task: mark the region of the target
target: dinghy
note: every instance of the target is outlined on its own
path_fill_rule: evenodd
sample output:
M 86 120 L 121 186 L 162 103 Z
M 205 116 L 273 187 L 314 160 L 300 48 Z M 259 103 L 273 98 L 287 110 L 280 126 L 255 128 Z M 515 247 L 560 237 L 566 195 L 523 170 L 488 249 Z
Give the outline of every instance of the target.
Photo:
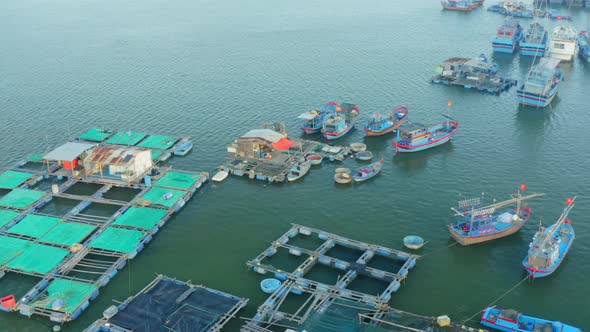
M 287 180 L 290 182 L 296 181 L 306 175 L 309 170 L 311 166 L 311 164 L 308 160 L 298 164 L 293 167 L 287 176 Z
M 343 184 L 347 184 L 351 182 L 353 179 L 351 175 L 351 170 L 347 168 L 337 168 L 336 171 L 334 178 L 335 182 Z
M 187 154 L 192 149 L 193 145 L 192 141 L 187 141 L 179 146 L 175 151 L 174 149 L 174 155 L 181 156 L 183 156 Z
M 407 248 L 416 250 L 421 248 L 423 247 L 425 243 L 424 239 L 418 236 L 414 235 L 411 235 L 404 237 L 403 242 L 404 244 Z
M 356 153 L 355 158 L 359 160 L 366 161 L 368 161 L 372 159 L 373 155 L 370 151 L 362 151 L 364 152 L 360 152 Z
M 229 174 L 230 173 L 224 170 L 221 170 L 212 177 L 212 181 L 216 182 L 220 182 L 224 180 L 228 177 Z
M 360 152 L 364 152 L 365 151 L 367 147 L 366 144 L 362 143 L 351 143 L 350 146 L 351 150 L 356 153 Z
M 354 175 L 353 177 L 355 181 L 356 182 L 360 182 L 365 181 L 375 176 L 380 172 L 384 162 L 383 158 L 377 162 L 370 164 L 366 166 L 361 167 L 356 170 Z
M 323 157 L 320 155 L 312 154 L 308 156 L 307 156 L 306 160 L 309 161 L 311 165 L 319 165 L 323 161 Z

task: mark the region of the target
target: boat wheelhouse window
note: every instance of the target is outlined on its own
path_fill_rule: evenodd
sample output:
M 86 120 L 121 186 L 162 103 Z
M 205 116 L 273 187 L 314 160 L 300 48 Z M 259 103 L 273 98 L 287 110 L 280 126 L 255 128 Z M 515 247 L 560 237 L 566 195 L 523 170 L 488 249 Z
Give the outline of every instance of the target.
M 565 48 L 565 44 L 561 43 L 555 43 L 554 46 L 554 48 L 559 49 L 563 49 Z

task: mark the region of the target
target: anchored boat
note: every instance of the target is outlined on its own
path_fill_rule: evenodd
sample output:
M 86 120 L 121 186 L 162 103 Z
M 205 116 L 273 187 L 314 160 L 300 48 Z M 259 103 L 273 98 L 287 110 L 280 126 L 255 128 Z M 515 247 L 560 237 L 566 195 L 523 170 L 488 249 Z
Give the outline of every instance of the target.
M 458 131 L 459 123 L 447 116 L 444 116 L 448 118 L 442 124 L 431 126 L 427 126 L 417 123 L 406 124 L 397 129 L 397 136 L 393 143 L 397 153 L 412 152 L 420 151 L 441 145 L 449 141 L 454 134 Z
M 531 68 L 526 80 L 517 91 L 518 100 L 520 104 L 539 107 L 544 107 L 548 106 L 557 94 L 558 92 L 560 82 L 564 79 L 564 75 L 562 71 L 559 67 L 560 60 L 551 58 L 542 58 L 539 63 Z
M 450 232 L 451 237 L 462 245 L 471 245 L 501 238 L 512 234 L 520 230 L 529 219 L 531 212 L 531 208 L 527 206 L 522 206 L 522 201 L 545 195 L 536 193 L 522 197 L 521 191 L 526 189 L 526 185 L 521 185 L 520 189 L 511 199 L 501 202 L 486 206 L 482 206 L 480 198 L 476 198 L 458 201 L 459 209 L 452 208 L 458 217 L 458 221 L 447 226 Z M 517 208 L 510 208 L 499 213 L 495 213 L 498 209 L 515 204 Z
M 515 310 L 509 309 L 502 309 L 494 307 L 487 307 L 483 312 L 481 319 L 481 324 L 501 331 L 512 332 L 516 331 L 521 332 L 539 331 L 562 332 L 581 332 L 581 329 L 556 321 L 552 321 L 525 315 Z
M 360 113 L 358 108 L 355 104 L 344 103 L 328 113 L 323 123 L 323 127 L 321 131 L 324 137 L 328 140 L 332 140 L 340 138 L 349 132 L 354 127 L 357 118 Z
M 466 11 L 464 12 L 471 11 L 478 6 L 477 5 L 473 6 L 470 2 L 471 1 L 467 1 L 445 0 L 441 0 L 442 5 L 445 10 L 460 11 Z
M 563 261 L 570 249 L 575 239 L 575 232 L 571 223 L 567 217 L 574 205 L 575 197 L 566 199 L 566 207 L 556 223 L 546 228 L 540 227 L 540 230 L 534 235 L 533 240 L 529 246 L 529 251 L 522 264 L 529 274 L 534 278 L 544 277 L 549 275 L 555 271 Z
M 525 38 L 520 45 L 520 54 L 527 56 L 537 56 L 542 57 L 545 53 L 548 37 L 547 31 L 545 29 L 540 23 L 534 22 L 536 23 L 530 24 L 525 34 Z
M 405 106 L 403 106 L 391 111 L 385 115 L 377 113 L 370 118 L 367 125 L 365 127 L 365 132 L 367 136 L 380 136 L 392 132 L 400 126 L 406 121 L 408 114 L 408 108 Z
M 505 19 L 505 20 L 503 25 L 497 30 L 497 34 L 492 43 L 494 52 L 510 53 L 514 53 L 519 47 L 522 40 L 524 40 L 524 33 L 522 28 L 518 22 L 510 17 Z
M 581 59 L 587 62 L 590 62 L 590 33 L 586 30 L 580 31 L 578 43 L 579 41 L 579 55 Z
M 555 27 L 551 36 L 550 43 L 550 55 L 551 57 L 565 61 L 571 61 L 576 53 L 578 40 L 577 39 L 578 35 L 576 29 L 568 24 Z
M 361 167 L 356 170 L 354 175 L 353 177 L 355 181 L 356 182 L 360 182 L 365 181 L 379 174 L 384 163 L 384 159 L 382 159 L 378 161 L 378 162 L 370 164 L 366 166 Z
M 312 164 L 308 161 L 304 161 L 293 166 L 287 176 L 287 180 L 290 182 L 296 181 L 306 175 L 309 170 Z
M 335 174 L 334 178 L 335 182 L 342 184 L 346 184 L 350 183 L 353 179 L 351 175 L 351 170 L 347 168 L 337 168 L 335 172 Z
M 337 102 L 328 102 L 327 104 L 318 109 L 314 109 L 310 111 L 301 114 L 298 118 L 304 120 L 301 129 L 307 134 L 313 134 L 318 133 L 322 130 L 323 122 L 327 114 L 328 113 L 334 110 L 339 106 Z
M 178 146 L 179 147 L 175 150 L 174 151 L 174 155 L 181 156 L 183 156 L 190 152 L 193 146 L 193 142 L 192 141 L 188 141 Z

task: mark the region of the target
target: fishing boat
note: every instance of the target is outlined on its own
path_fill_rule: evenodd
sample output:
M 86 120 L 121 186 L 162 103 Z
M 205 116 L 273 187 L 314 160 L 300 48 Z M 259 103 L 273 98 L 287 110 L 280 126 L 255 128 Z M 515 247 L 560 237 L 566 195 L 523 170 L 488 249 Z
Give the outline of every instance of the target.
M 556 223 L 546 228 L 540 227 L 529 246 L 529 251 L 522 263 L 527 272 L 534 278 L 545 277 L 551 274 L 560 266 L 570 249 L 575 239 L 575 232 L 570 220 L 567 217 L 574 205 L 575 197 L 566 199 L 566 207 Z
M 355 182 L 360 182 L 365 181 L 372 178 L 378 174 L 379 174 L 384 163 L 384 159 L 382 159 L 378 161 L 378 162 L 370 164 L 369 165 L 358 168 L 353 176 Z
M 324 158 L 320 155 L 315 154 L 311 154 L 306 157 L 306 160 L 310 162 L 311 165 L 318 165 L 322 163 L 323 159 Z
M 455 212 L 458 218 L 457 222 L 447 226 L 450 232 L 451 237 L 460 244 L 466 246 L 480 243 L 504 237 L 512 234 L 520 230 L 530 218 L 531 208 L 522 204 L 523 201 L 544 195 L 535 193 L 523 197 L 522 193 L 527 187 L 522 184 L 516 195 L 512 195 L 511 199 L 486 206 L 482 206 L 481 198 L 475 198 L 464 200 L 458 202 L 458 209 L 452 208 Z M 503 209 L 500 213 L 494 213 L 502 208 L 509 206 L 516 203 L 516 208 Z
M 507 17 L 505 20 L 503 25 L 498 28 L 496 36 L 492 42 L 493 50 L 496 52 L 509 53 L 513 53 L 519 48 L 521 40 L 524 40 L 524 33 L 522 28 L 518 22 L 510 17 Z
M 174 155 L 181 156 L 183 156 L 190 152 L 193 146 L 193 142 L 191 141 L 187 141 L 178 146 L 174 151 Z
M 328 112 L 324 121 L 323 126 L 321 131 L 324 137 L 328 140 L 334 140 L 342 137 L 350 131 L 355 125 L 357 118 L 360 113 L 358 107 L 354 104 L 344 103 L 334 109 L 336 110 Z
M 306 175 L 309 170 L 312 164 L 308 161 L 304 161 L 293 166 L 287 176 L 287 180 L 290 182 L 296 181 Z
M 229 172 L 224 170 L 220 170 L 219 172 L 215 174 L 212 178 L 212 181 L 217 182 L 221 182 L 225 180 L 228 177 L 229 173 Z
M 362 161 L 368 161 L 372 159 L 373 158 L 373 154 L 369 151 L 362 151 L 364 152 L 359 152 L 355 154 L 355 158 Z
M 526 80 L 517 91 L 518 99 L 520 104 L 538 107 L 544 107 L 548 106 L 557 94 L 558 92 L 560 82 L 564 79 L 564 75 L 562 71 L 559 67 L 560 60 L 552 58 L 542 58 L 537 65 L 533 66 L 528 75 Z
M 529 25 L 528 29 L 526 31 L 524 40 L 520 43 L 520 54 L 527 56 L 537 56 L 542 57 L 544 54 L 546 49 L 548 37 L 546 29 L 540 24 L 536 22 Z
M 469 1 L 444 0 L 443 0 L 441 0 L 441 3 L 443 7 L 443 9 L 447 10 L 458 11 L 463 11 L 465 12 L 472 11 L 474 8 L 470 3 Z
M 405 124 L 398 128 L 396 137 L 393 143 L 397 153 L 416 152 L 435 147 L 443 144 L 449 141 L 455 135 L 458 130 L 459 126 L 458 122 L 445 115 L 447 118 L 443 123 L 438 125 L 428 126 L 418 123 Z
M 335 172 L 335 174 L 334 178 L 335 182 L 342 184 L 346 184 L 350 183 L 353 179 L 351 175 L 351 170 L 347 168 L 337 168 Z
M 551 35 L 549 48 L 551 57 L 565 61 L 571 61 L 576 53 L 577 51 L 578 35 L 576 29 L 570 25 L 566 24 L 567 25 L 560 25 L 554 28 L 552 35 Z
M 548 320 L 525 315 L 513 309 L 502 309 L 494 307 L 487 307 L 483 312 L 481 319 L 481 324 L 501 331 L 512 332 L 516 331 L 521 332 L 539 331 L 540 332 L 548 331 L 553 332 L 580 332 L 583 330 L 557 321 Z
M 423 238 L 415 235 L 411 235 L 404 237 L 403 241 L 404 245 L 405 246 L 410 249 L 416 250 L 421 248 L 424 246 L 425 242 Z
M 578 41 L 579 43 L 579 55 L 581 59 L 587 62 L 590 62 L 590 33 L 586 30 L 584 30 L 580 32 Z
M 400 126 L 406 121 L 408 114 L 408 108 L 404 106 L 397 108 L 384 115 L 377 113 L 370 118 L 367 125 L 365 127 L 365 132 L 367 136 L 380 136 L 392 132 Z
M 339 106 L 337 102 L 329 102 L 323 106 L 318 109 L 314 109 L 301 114 L 298 118 L 304 120 L 301 128 L 306 134 L 312 134 L 319 133 L 323 126 L 323 122 L 328 112 L 335 110 Z

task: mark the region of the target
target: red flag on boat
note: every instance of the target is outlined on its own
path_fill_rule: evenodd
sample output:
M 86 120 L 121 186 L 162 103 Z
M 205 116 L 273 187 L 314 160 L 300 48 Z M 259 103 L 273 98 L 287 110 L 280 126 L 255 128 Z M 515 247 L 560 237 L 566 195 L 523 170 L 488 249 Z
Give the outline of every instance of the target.
M 566 199 L 566 203 L 567 205 L 571 205 L 573 203 L 573 199 L 569 197 L 567 198 Z
M 520 189 L 521 191 L 525 191 L 527 188 L 526 183 L 525 185 L 524 183 L 520 185 Z

